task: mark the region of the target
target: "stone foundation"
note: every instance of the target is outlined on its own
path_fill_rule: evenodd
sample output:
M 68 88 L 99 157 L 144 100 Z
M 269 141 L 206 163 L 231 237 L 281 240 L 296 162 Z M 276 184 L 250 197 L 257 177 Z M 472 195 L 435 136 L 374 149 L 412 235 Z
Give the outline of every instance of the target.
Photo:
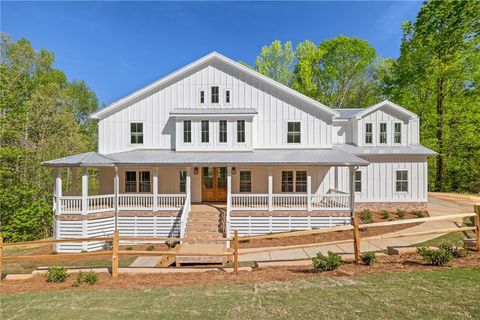
M 428 202 L 355 202 L 355 211 L 358 212 L 368 209 L 373 212 L 379 212 L 385 210 L 390 212 L 394 212 L 398 210 L 398 209 L 403 210 L 408 212 L 415 211 L 428 211 Z

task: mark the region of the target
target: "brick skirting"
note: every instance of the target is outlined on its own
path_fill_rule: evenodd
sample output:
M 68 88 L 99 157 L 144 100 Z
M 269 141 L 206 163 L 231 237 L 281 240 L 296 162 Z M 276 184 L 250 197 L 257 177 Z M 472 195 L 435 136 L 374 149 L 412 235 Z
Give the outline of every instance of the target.
M 368 209 L 373 212 L 379 212 L 385 210 L 390 212 L 394 212 L 398 210 L 398 209 L 410 212 L 413 211 L 428 211 L 428 202 L 355 202 L 355 210 L 358 212 Z

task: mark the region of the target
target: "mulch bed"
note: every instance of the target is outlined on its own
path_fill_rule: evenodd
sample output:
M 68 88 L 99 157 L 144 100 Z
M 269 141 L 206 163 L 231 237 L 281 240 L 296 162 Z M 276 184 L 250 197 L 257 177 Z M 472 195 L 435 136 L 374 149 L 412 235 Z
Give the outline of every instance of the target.
M 379 257 L 375 266 L 368 266 L 351 262 L 346 262 L 338 270 L 327 272 L 315 272 L 312 266 L 279 267 L 260 269 L 256 269 L 250 272 L 241 270 L 237 275 L 219 271 L 213 271 L 198 273 L 144 274 L 120 274 L 118 280 L 113 280 L 109 274 L 99 274 L 99 283 L 92 286 L 83 284 L 78 288 L 71 287 L 75 279 L 75 275 L 71 275 L 65 283 L 47 283 L 41 274 L 27 280 L 3 281 L 0 287 L 1 294 L 9 294 L 44 291 L 56 291 L 86 289 L 136 289 L 201 285 L 228 284 L 241 284 L 271 282 L 328 277 L 348 277 L 371 274 L 402 272 L 459 268 L 480 268 L 480 253 L 472 252 L 469 256 L 454 260 L 448 267 L 439 267 L 423 265 L 419 255 L 415 253 L 401 256 L 389 256 Z

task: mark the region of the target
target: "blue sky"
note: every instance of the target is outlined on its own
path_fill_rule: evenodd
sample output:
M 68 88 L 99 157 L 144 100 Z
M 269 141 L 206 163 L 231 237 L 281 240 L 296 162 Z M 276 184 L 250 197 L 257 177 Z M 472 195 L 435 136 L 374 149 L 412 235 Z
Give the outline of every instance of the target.
M 36 49 L 44 48 L 54 52 L 56 56 L 56 66 L 64 71 L 70 80 L 84 80 L 95 92 L 101 102 L 108 104 L 212 51 L 217 51 L 235 60 L 243 60 L 252 65 L 262 46 L 275 40 L 292 41 L 294 45 L 307 39 L 317 43 L 342 34 L 366 39 L 382 57 L 397 57 L 399 53 L 402 20 L 414 20 L 421 5 L 419 1 L 322 2 L 120 2 L 7 2 L 1 1 L 1 31 L 9 34 L 16 39 L 26 37 Z

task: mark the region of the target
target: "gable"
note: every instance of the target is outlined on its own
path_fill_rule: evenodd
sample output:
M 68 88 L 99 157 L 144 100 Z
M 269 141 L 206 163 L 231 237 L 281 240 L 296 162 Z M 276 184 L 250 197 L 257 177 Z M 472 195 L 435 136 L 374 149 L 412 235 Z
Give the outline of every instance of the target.
M 419 117 L 414 113 L 392 102 L 386 100 L 371 106 L 355 114 L 355 119 L 362 119 L 373 114 L 378 111 L 380 111 L 391 116 L 404 121 L 415 118 Z
M 102 119 L 119 111 L 139 101 L 168 87 L 177 82 L 179 86 L 186 88 L 190 88 L 194 82 L 198 87 L 199 83 L 206 87 L 211 85 L 222 84 L 234 87 L 238 84 L 238 91 L 232 91 L 232 94 L 238 94 L 238 99 L 242 99 L 241 90 L 246 88 L 241 83 L 237 83 L 236 80 L 264 90 L 268 90 L 270 94 L 276 96 L 280 99 L 285 100 L 294 100 L 300 105 L 305 105 L 324 114 L 322 115 L 331 117 L 338 115 L 337 112 L 318 102 L 300 93 L 261 74 L 215 52 L 206 56 L 129 95 L 92 114 L 90 118 L 97 119 Z M 189 98 L 198 94 L 196 93 L 188 93 Z M 248 103 L 248 101 L 239 101 L 240 105 Z M 252 95 L 252 100 L 256 97 Z

